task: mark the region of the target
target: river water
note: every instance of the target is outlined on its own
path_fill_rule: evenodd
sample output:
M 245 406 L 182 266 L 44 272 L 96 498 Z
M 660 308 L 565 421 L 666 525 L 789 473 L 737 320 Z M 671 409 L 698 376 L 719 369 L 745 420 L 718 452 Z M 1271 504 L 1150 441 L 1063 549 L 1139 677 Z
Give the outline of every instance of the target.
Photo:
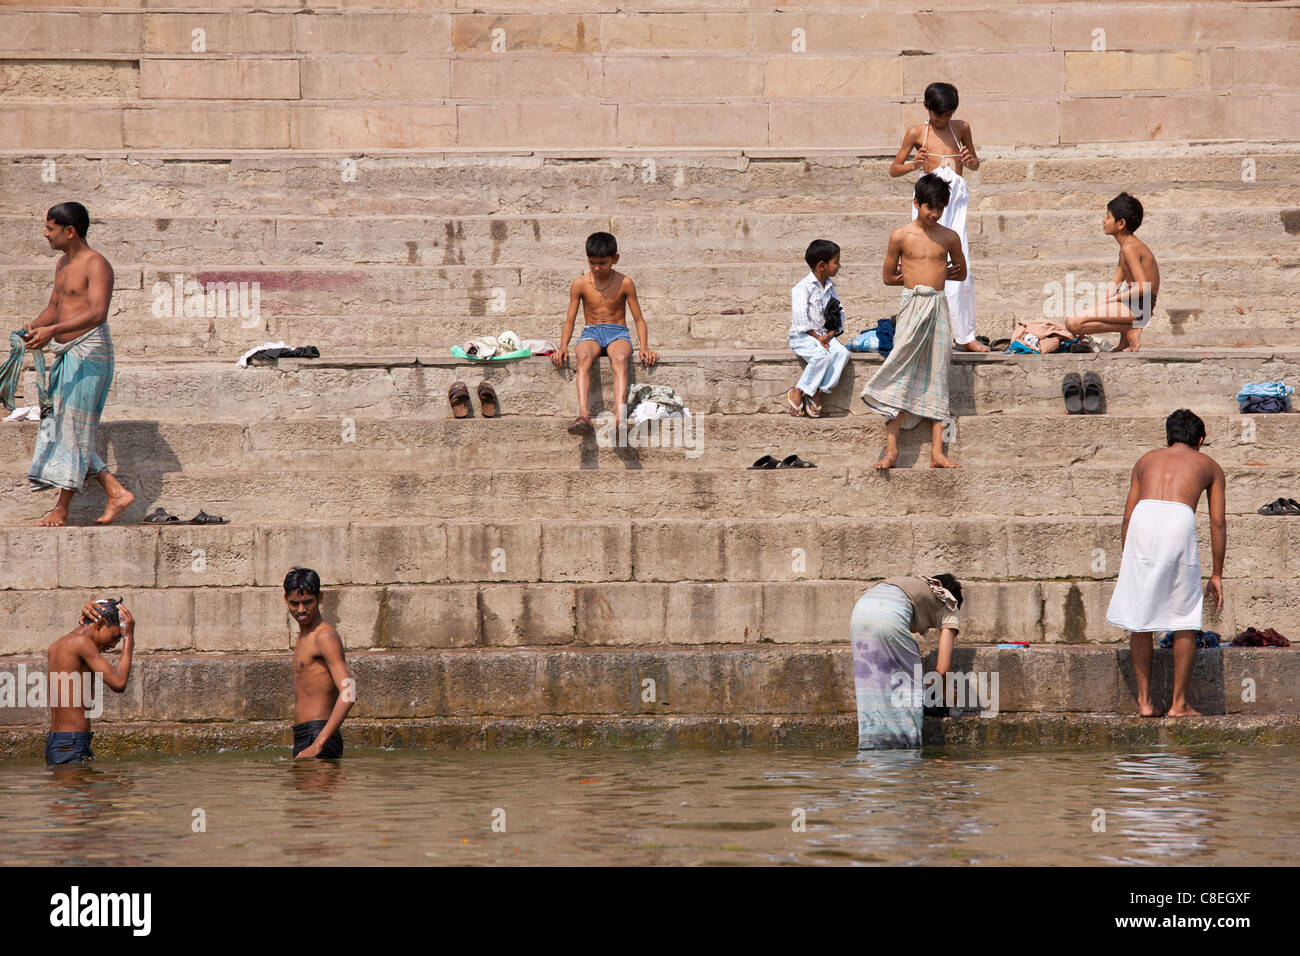
M 99 760 L 87 768 L 46 769 L 38 760 L 0 765 L 0 865 L 242 865 L 579 864 L 686 865 L 1006 864 L 1281 865 L 1300 859 L 1300 812 L 1290 794 L 1300 771 L 1300 752 L 1291 747 L 1214 747 L 1119 752 L 1085 750 L 857 752 L 723 750 L 458 752 L 353 750 L 339 763 L 290 761 L 284 750 Z

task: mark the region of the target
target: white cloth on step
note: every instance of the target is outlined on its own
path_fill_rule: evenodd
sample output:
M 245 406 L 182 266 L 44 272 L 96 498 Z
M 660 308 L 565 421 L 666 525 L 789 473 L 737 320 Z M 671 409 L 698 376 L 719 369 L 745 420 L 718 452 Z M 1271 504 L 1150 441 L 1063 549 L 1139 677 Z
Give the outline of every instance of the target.
M 1195 512 L 1184 503 L 1162 500 L 1144 499 L 1137 503 L 1130 518 L 1118 579 L 1107 613 L 1107 622 L 1131 632 L 1201 630 L 1203 597 Z
M 238 367 L 247 367 L 248 359 L 256 353 L 264 349 L 281 348 L 289 348 L 288 344 L 282 341 L 280 342 L 267 342 L 249 349 L 237 362 Z

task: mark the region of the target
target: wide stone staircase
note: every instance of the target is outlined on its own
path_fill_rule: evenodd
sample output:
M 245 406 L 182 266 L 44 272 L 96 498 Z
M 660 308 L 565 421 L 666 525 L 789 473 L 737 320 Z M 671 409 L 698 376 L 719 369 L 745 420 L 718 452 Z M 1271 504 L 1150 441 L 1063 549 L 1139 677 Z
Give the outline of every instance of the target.
M 764 743 L 851 746 L 855 739 L 848 615 L 869 584 L 896 573 L 953 571 L 967 586 L 956 668 L 1000 675 L 999 716 L 926 722 L 927 742 L 1003 743 L 1298 739 L 1297 663 L 1288 650 L 1236 648 L 1198 653 L 1191 702 L 1219 718 L 1175 724 L 1135 720 L 1127 640 L 1104 616 L 1120 561 L 1120 520 L 1133 461 L 1164 442 L 1163 417 L 1179 406 L 1201 413 L 1228 478 L 1229 544 L 1225 608 L 1205 623 L 1228 638 L 1250 624 L 1298 637 L 1300 519 L 1257 516 L 1259 505 L 1300 492 L 1295 416 L 1239 416 L 1233 396 L 1245 381 L 1300 381 L 1300 230 L 1297 95 L 1275 68 L 1297 52 L 1300 10 L 1290 4 L 989 4 L 923 14 L 893 3 L 770 8 L 736 2 L 618 9 L 580 0 L 538 14 L 504 0 L 480 9 L 396 0 L 382 9 L 113 4 L 93 13 L 31 3 L 8 11 L 1 48 L 0 307 L 16 328 L 46 303 L 55 264 L 40 234 L 46 208 L 73 197 L 91 208 L 90 242 L 114 264 L 117 373 L 100 437 L 103 455 L 138 500 L 114 528 L 91 527 L 103 499 L 92 484 L 63 530 L 33 527 L 52 499 L 25 489 L 37 424 L 0 424 L 0 672 L 35 668 L 90 595 L 123 596 L 139 620 L 137 665 L 126 694 L 108 701 L 95 746 L 104 753 L 284 744 L 292 694 L 282 576 L 295 563 L 317 568 L 359 684 L 348 740 L 381 745 Z M 924 118 L 919 92 L 937 77 L 958 83 L 984 164 L 971 178 L 970 246 L 981 334 L 1009 336 L 1015 319 L 1071 310 L 1115 271 L 1116 244 L 1100 232 L 1105 202 L 1124 188 L 1144 201 L 1142 236 L 1160 260 L 1163 288 L 1140 354 L 954 357 L 951 471 L 928 470 L 928 434 L 906 436 L 900 470 L 875 473 L 884 429 L 856 397 L 880 359 L 856 355 L 819 422 L 783 414 L 800 365 L 785 347 L 790 292 L 811 238 L 832 238 L 845 250 L 838 282 L 852 333 L 896 312 L 897 292 L 879 281 L 886 235 L 909 218 L 911 182 L 886 175 L 903 127 Z M 632 378 L 675 387 L 693 412 L 688 425 L 630 445 L 566 435 L 575 404 L 573 375 L 538 357 L 497 365 L 453 360 L 448 346 L 505 329 L 558 342 L 570 281 L 585 269 L 584 237 L 596 229 L 615 232 L 662 361 Z M 0 754 L 37 755 L 47 712 L 0 706 Z M 445 395 L 452 382 L 487 380 L 502 398 L 503 418 L 453 420 Z M 1091 369 L 1106 383 L 1106 415 L 1065 417 L 1060 376 Z M 322 358 L 238 369 L 239 354 L 268 340 L 320 347 Z M 231 518 L 224 527 L 138 525 L 156 505 L 187 518 L 201 510 Z M 818 468 L 760 473 L 746 467 L 763 454 L 798 454 Z M 612 374 L 602 359 L 592 411 L 613 411 Z M 1169 654 L 1157 651 L 1157 706 L 1169 698 Z M 791 53 L 792 30 L 804 30 L 808 53 Z M 208 52 L 186 52 L 202 28 Z

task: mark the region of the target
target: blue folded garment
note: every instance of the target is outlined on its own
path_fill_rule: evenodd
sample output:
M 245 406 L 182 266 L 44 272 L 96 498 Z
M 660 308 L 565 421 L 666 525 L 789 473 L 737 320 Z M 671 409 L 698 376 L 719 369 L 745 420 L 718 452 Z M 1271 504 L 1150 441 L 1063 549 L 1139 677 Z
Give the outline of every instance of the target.
M 861 331 L 848 345 L 848 349 L 853 352 L 878 352 L 886 356 L 892 349 L 895 322 L 893 318 L 880 320 L 874 329 Z
M 1215 648 L 1220 646 L 1221 637 L 1217 632 L 1209 631 L 1195 631 L 1196 648 Z M 1173 640 L 1173 632 L 1168 632 L 1160 639 L 1160 648 L 1172 648 Z
M 1290 406 L 1290 397 L 1294 392 L 1294 388 L 1279 381 L 1260 383 L 1248 382 L 1238 393 L 1236 398 L 1240 406 L 1244 407 L 1247 401 L 1252 397 L 1275 398 L 1283 400 L 1288 410 Z
M 1259 414 L 1282 413 L 1290 411 L 1290 400 L 1286 398 L 1252 396 L 1240 402 L 1240 413 L 1245 414 Z

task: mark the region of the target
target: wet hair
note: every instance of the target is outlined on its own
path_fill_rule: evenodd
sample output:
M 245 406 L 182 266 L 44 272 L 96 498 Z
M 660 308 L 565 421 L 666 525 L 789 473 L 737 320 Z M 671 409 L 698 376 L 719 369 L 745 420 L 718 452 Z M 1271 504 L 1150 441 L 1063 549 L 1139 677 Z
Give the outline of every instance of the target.
M 810 270 L 814 270 L 819 262 L 829 262 L 841 253 L 841 249 L 837 244 L 829 240 L 818 239 L 811 242 L 807 248 L 804 259 Z
M 607 232 L 595 232 L 588 236 L 585 248 L 587 257 L 598 258 L 612 257 L 618 253 L 616 237 Z
M 1128 233 L 1135 233 L 1143 221 L 1143 207 L 1137 199 L 1126 192 L 1122 193 L 1107 203 L 1107 208 L 1115 220 L 1123 220 Z
M 944 179 L 932 173 L 927 173 L 919 178 L 915 186 L 914 197 L 918 205 L 926 205 L 933 209 L 941 209 L 947 207 L 950 197 L 950 187 Z
M 289 571 L 284 580 L 284 589 L 286 596 L 292 592 L 302 592 L 319 597 L 321 590 L 320 576 L 314 570 L 300 567 L 294 567 Z
M 963 603 L 962 587 L 959 581 L 951 573 L 944 573 L 931 576 L 953 595 L 957 602 L 959 609 Z
M 89 213 L 83 204 L 73 201 L 58 204 L 50 208 L 45 219 L 51 220 L 58 226 L 72 226 L 80 237 L 85 238 L 90 222 Z
M 81 620 L 82 624 L 91 623 L 101 624 L 110 627 L 121 627 L 118 607 L 121 602 L 117 599 L 103 599 L 88 603 L 83 609 Z
M 1189 409 L 1178 409 L 1167 417 L 1166 424 L 1167 445 L 1171 446 L 1181 442 L 1196 450 L 1204 440 L 1206 435 L 1205 425 L 1201 418 Z
M 924 93 L 923 103 L 929 111 L 940 115 L 953 112 L 957 109 L 959 101 L 957 87 L 945 82 L 935 82 L 928 85 Z

